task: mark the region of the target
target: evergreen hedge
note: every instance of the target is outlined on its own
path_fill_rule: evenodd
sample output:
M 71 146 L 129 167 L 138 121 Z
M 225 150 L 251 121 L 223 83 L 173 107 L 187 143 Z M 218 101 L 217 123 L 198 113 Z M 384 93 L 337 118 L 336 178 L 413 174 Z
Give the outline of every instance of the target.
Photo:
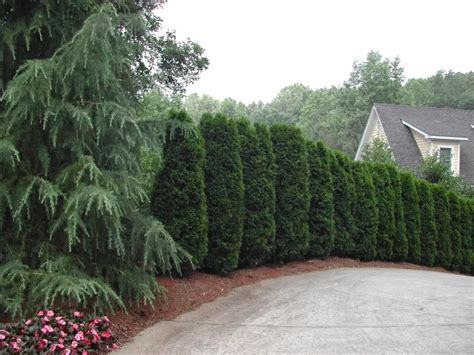
M 414 178 L 411 174 L 405 172 L 401 174 L 401 185 L 402 191 L 401 196 L 404 212 L 408 249 L 407 260 L 413 263 L 419 263 L 421 260 L 421 250 L 420 231 L 421 225 L 419 200 Z
M 393 240 L 392 238 L 395 232 L 394 192 L 386 166 L 381 164 L 371 164 L 370 167 L 377 198 L 378 218 L 377 231 L 377 258 L 380 260 L 391 260 L 393 253 Z
M 276 210 L 275 215 L 276 227 L 275 260 L 281 262 L 303 259 L 307 251 L 309 238 L 308 227 L 308 216 L 310 200 L 309 185 L 309 174 L 306 145 L 301 132 L 297 127 L 280 124 L 271 125 L 270 130 L 276 165 L 275 187 L 276 199 Z
M 353 173 L 356 195 L 356 206 L 354 210 L 355 227 L 354 236 L 354 256 L 362 260 L 372 260 L 376 257 L 377 243 L 378 212 L 375 188 L 366 163 L 359 162 L 355 162 L 353 166 Z
M 167 127 L 166 141 L 164 148 L 164 160 L 161 172 L 157 175 L 151 200 L 151 207 L 153 214 L 159 218 L 165 225 L 167 230 L 178 243 L 192 256 L 192 262 L 196 268 L 201 267 L 207 252 L 208 239 L 207 234 L 207 219 L 206 200 L 204 186 L 204 167 L 205 157 L 203 140 L 199 132 L 193 129 L 187 137 L 184 130 L 173 133 L 172 122 Z M 183 111 L 171 111 L 170 120 L 177 121 L 191 125 L 192 119 Z M 189 271 L 192 265 L 182 265 L 183 271 Z
M 471 213 L 472 213 L 471 207 L 469 202 L 466 198 L 460 199 L 461 217 L 461 251 L 462 249 L 461 258 L 461 264 L 460 271 L 464 273 L 471 273 L 472 260 L 471 259 L 472 245 L 472 241 L 474 230 L 473 230 Z
M 259 143 L 256 131 L 247 119 L 240 119 L 237 123 L 241 147 L 240 153 L 243 169 L 243 177 L 245 194 L 245 215 L 241 248 L 239 262 L 240 266 L 255 266 L 269 259 L 272 255 L 272 249 L 274 241 L 275 229 L 272 215 L 274 208 L 274 197 L 273 182 L 268 178 L 272 176 L 271 172 L 267 172 L 268 164 L 266 160 L 266 153 L 263 148 Z M 268 135 L 261 138 L 270 138 Z
M 434 203 L 435 219 L 437 227 L 436 241 L 436 251 L 437 249 L 435 264 L 448 268 L 451 264 L 452 255 L 451 246 L 450 234 L 451 224 L 451 219 L 449 209 L 448 193 L 446 189 L 439 185 L 432 185 L 431 189 L 433 196 Z
M 331 171 L 333 178 L 333 190 L 334 212 L 335 237 L 333 253 L 338 256 L 349 256 L 353 252 L 354 246 L 353 238 L 354 226 L 354 222 L 352 212 L 354 193 L 354 187 L 352 175 L 347 167 L 345 157 L 337 151 L 333 151 L 331 162 Z
M 201 132 L 204 139 L 206 152 L 205 173 L 205 188 L 207 201 L 209 225 L 208 234 L 208 253 L 205 263 L 206 267 L 209 271 L 224 274 L 238 267 L 239 253 L 242 239 L 244 219 L 244 191 L 239 136 L 235 122 L 227 119 L 224 115 L 219 114 L 213 115 L 205 114 L 200 123 Z
M 421 246 L 421 263 L 428 266 L 433 266 L 436 258 L 436 243 L 437 235 L 435 215 L 433 195 L 431 191 L 432 189 L 430 184 L 423 180 L 417 180 L 417 189 L 419 197 L 421 222 L 421 232 L 420 236 Z
M 408 244 L 406 234 L 406 229 L 404 213 L 402 200 L 400 175 L 397 169 L 394 165 L 389 164 L 386 168 L 389 175 L 394 195 L 394 210 L 395 226 L 394 233 L 391 238 L 393 242 L 393 250 L 392 259 L 396 261 L 402 261 L 406 260 L 408 252 Z
M 322 257 L 330 255 L 334 245 L 334 215 L 333 192 L 331 169 L 331 154 L 328 149 L 322 142 L 315 143 L 307 141 L 307 144 L 309 169 L 310 173 L 310 190 L 311 198 L 309 214 L 309 228 L 310 238 L 308 252 L 308 256 L 313 257 Z
M 452 256 L 451 261 L 451 269 L 456 270 L 460 270 L 462 262 L 462 230 L 461 226 L 462 222 L 460 201 L 458 196 L 454 192 L 449 192 L 448 197 L 450 217 L 450 236 Z

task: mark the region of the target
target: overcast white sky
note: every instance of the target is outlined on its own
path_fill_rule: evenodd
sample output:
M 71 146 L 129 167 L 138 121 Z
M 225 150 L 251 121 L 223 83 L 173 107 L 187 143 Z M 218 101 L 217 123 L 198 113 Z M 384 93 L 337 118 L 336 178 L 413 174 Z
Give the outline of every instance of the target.
M 208 94 L 219 99 L 230 97 L 246 103 L 261 100 L 268 103 L 284 86 L 298 82 L 316 88 L 342 84 L 348 77 L 355 59 L 363 60 L 370 49 L 378 50 L 385 57 L 400 56 L 407 78 L 432 76 L 439 69 L 467 72 L 474 70 L 474 0 L 451 0 L 447 1 L 403 0 L 325 0 L 169 0 L 159 14 L 164 20 L 165 28 L 175 29 L 179 39 L 191 38 L 205 48 L 210 64 L 209 69 L 202 73 L 200 80 L 188 88 L 188 93 Z

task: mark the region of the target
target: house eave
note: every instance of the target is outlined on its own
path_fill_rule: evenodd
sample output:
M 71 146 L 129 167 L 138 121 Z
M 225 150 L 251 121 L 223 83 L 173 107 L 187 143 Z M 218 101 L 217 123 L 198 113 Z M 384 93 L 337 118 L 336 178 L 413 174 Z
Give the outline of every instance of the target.
M 465 141 L 470 140 L 466 137 L 462 137 L 444 136 L 431 135 L 416 127 L 403 120 L 401 121 L 404 125 L 417 132 L 424 136 L 425 139 L 449 140 L 460 141 Z

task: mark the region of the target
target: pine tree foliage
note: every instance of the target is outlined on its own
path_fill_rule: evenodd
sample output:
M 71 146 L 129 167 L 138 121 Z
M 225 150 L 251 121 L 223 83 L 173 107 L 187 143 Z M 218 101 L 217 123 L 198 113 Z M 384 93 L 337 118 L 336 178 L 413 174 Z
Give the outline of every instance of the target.
M 435 262 L 436 264 L 447 268 L 451 265 L 452 256 L 450 235 L 451 225 L 451 220 L 449 210 L 448 192 L 445 188 L 439 185 L 432 185 L 431 189 L 433 197 L 434 203 L 435 219 L 437 228 L 436 248 L 437 252 Z
M 213 115 L 205 114 L 200 123 L 200 128 L 205 144 L 206 157 L 205 168 L 205 186 L 208 210 L 209 227 L 208 232 L 208 253 L 205 263 L 206 268 L 214 273 L 226 274 L 238 266 L 240 248 L 242 241 L 244 218 L 244 189 L 239 136 L 235 122 L 228 119 L 223 115 L 219 114 Z
M 159 22 L 152 13 L 152 2 L 106 1 L 102 5 L 88 1 L 66 2 L 46 1 L 39 3 L 7 1 L 0 8 L 3 15 L 1 43 L 9 48 L 1 59 L 4 92 L 0 115 L 0 219 L 2 223 L 0 265 L 0 306 L 17 313 L 34 304 L 50 305 L 57 302 L 69 302 L 101 310 L 114 307 L 123 307 L 125 298 L 139 298 L 149 303 L 161 291 L 153 276 L 157 273 L 179 267 L 180 259 L 187 255 L 173 240 L 161 222 L 143 213 L 140 208 L 148 198 L 141 182 L 138 154 L 142 147 L 157 148 L 161 143 L 153 133 L 153 119 L 139 118 L 136 112 L 140 92 L 151 86 L 149 74 L 188 75 L 164 62 L 167 52 L 148 62 L 163 44 L 150 32 L 158 28 Z M 175 55 L 187 55 L 175 47 Z
M 193 265 L 197 268 L 201 267 L 206 256 L 208 243 L 207 234 L 207 212 L 204 183 L 204 167 L 205 159 L 204 142 L 199 132 L 195 130 L 189 131 L 176 129 L 172 122 L 178 122 L 191 124 L 193 120 L 183 111 L 173 111 L 169 115 L 170 122 L 168 126 L 164 151 L 164 160 L 162 168 L 157 176 L 151 200 L 151 207 L 154 215 L 163 222 L 167 230 L 173 237 L 192 257 L 192 264 L 184 266 L 187 270 L 191 270 Z
M 243 169 L 243 176 L 245 195 L 245 215 L 241 248 L 240 251 L 239 264 L 242 266 L 255 266 L 270 259 L 274 242 L 275 232 L 274 225 L 268 224 L 268 215 L 274 207 L 271 207 L 272 202 L 267 200 L 268 198 L 273 199 L 274 206 L 274 192 L 269 194 L 269 188 L 268 184 L 273 182 L 268 180 L 267 163 L 265 157 L 265 153 L 259 144 L 256 130 L 247 119 L 241 119 L 236 122 L 240 138 L 240 153 Z
M 353 252 L 354 246 L 353 238 L 354 226 L 354 221 L 352 213 L 352 208 L 354 204 L 355 193 L 353 180 L 348 163 L 343 155 L 337 151 L 333 151 L 331 162 L 331 170 L 333 178 L 334 223 L 335 225 L 335 233 L 333 254 L 340 256 L 349 256 Z
M 306 145 L 301 132 L 297 127 L 280 124 L 271 125 L 270 130 L 276 164 L 275 188 L 276 198 L 276 207 L 275 218 L 276 226 L 275 259 L 280 262 L 303 259 L 307 251 L 309 239 L 308 226 L 308 215 L 310 204 L 309 181 L 309 174 Z
M 421 221 L 421 231 L 420 235 L 421 247 L 421 263 L 430 266 L 434 265 L 436 257 L 436 246 L 437 234 L 436 225 L 433 196 L 430 184 L 423 180 L 417 180 L 417 189 L 419 197 Z
M 378 216 L 377 237 L 377 258 L 381 260 L 391 260 L 393 253 L 393 241 L 392 237 L 395 232 L 395 228 L 394 193 L 389 174 L 385 165 L 379 164 L 372 164 L 370 167 L 376 192 L 377 200 L 377 207 L 379 212 Z
M 378 212 L 375 188 L 367 164 L 359 162 L 355 162 L 353 166 L 353 172 L 356 195 L 356 205 L 354 211 L 355 230 L 354 235 L 354 256 L 362 260 L 372 260 L 376 257 L 377 243 Z
M 402 192 L 401 190 L 401 195 L 404 213 L 406 229 L 406 233 L 408 246 L 407 260 L 413 263 L 419 263 L 421 260 L 421 251 L 420 232 L 421 224 L 420 215 L 419 200 L 414 178 L 411 174 L 405 172 L 400 174 Z
M 406 234 L 406 229 L 404 213 L 402 200 L 401 189 L 401 185 L 400 176 L 398 171 L 393 165 L 389 164 L 386 167 L 389 174 L 392 187 L 394 195 L 394 208 L 395 228 L 394 233 L 391 238 L 393 241 L 393 252 L 392 259 L 398 261 L 402 261 L 406 260 L 408 252 L 408 244 Z
M 327 147 L 321 142 L 314 143 L 308 140 L 307 144 L 309 169 L 310 173 L 310 190 L 311 198 L 309 214 L 309 228 L 310 238 L 308 252 L 308 256 L 313 257 L 322 257 L 330 255 L 334 245 L 334 235 L 335 231 L 334 220 L 333 185 L 331 171 L 331 154 Z

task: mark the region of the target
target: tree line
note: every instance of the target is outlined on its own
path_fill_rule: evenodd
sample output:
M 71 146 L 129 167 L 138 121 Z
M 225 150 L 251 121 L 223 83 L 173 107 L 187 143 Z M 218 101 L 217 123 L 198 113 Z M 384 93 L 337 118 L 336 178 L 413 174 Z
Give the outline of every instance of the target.
M 404 70 L 398 58 L 384 58 L 379 52 L 371 51 L 363 62 L 355 61 L 349 77 L 342 85 L 319 89 L 312 89 L 302 84 L 293 84 L 282 89 L 270 103 L 254 102 L 247 105 L 230 98 L 219 100 L 206 95 L 191 94 L 179 103 L 196 121 L 206 112 L 221 112 L 231 118 L 247 117 L 253 122 L 294 124 L 302 129 L 305 137 L 316 141 L 321 140 L 333 148 L 341 150 L 350 156 L 354 155 L 363 132 L 371 108 L 374 103 L 387 103 L 419 106 L 448 107 L 466 109 L 474 109 L 474 72 L 463 73 L 439 71 L 434 75 L 425 79 L 408 79 L 405 83 Z
M 325 257 L 331 255 L 357 258 L 363 260 L 405 261 L 430 266 L 437 266 L 472 274 L 473 268 L 474 200 L 450 192 L 441 185 L 428 183 L 407 172 L 400 172 L 394 165 L 352 160 L 321 142 L 315 143 L 304 138 L 301 130 L 295 126 L 279 123 L 269 126 L 259 123 L 252 124 L 246 119 L 232 120 L 221 114 L 205 114 L 190 139 L 180 135 L 166 141 L 163 165 L 155 180 L 152 211 L 173 233 L 175 240 L 191 253 L 193 266 L 223 275 L 239 267 L 253 266 L 268 262 L 281 263 L 313 257 Z M 183 111 L 171 111 L 172 120 L 191 122 L 191 118 Z

